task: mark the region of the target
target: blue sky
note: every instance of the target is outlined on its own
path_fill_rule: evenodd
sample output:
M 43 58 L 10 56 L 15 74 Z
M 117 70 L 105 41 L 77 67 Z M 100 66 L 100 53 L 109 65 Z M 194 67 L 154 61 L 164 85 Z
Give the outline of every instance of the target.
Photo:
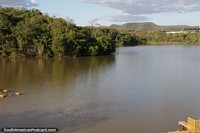
M 52 16 L 67 18 L 73 19 L 75 24 L 83 26 L 90 25 L 92 20 L 94 25 L 100 24 L 101 25 L 120 24 L 130 22 L 153 22 L 159 25 L 193 25 L 200 26 L 200 0 L 0 0 L 0 5 L 6 6 L 19 7 L 36 8 L 40 10 L 44 13 L 46 13 Z
M 74 22 L 78 25 L 90 25 L 90 23 L 89 22 L 97 18 L 101 18 L 109 14 L 112 14 L 118 10 L 114 9 L 111 8 L 99 5 L 88 3 L 78 0 L 59 0 L 59 2 L 57 2 L 54 0 L 48 0 L 48 3 L 43 0 L 37 0 L 38 5 L 40 6 L 36 7 L 42 11 L 42 12 L 47 13 L 50 15 L 66 18 L 69 17 L 69 18 L 74 20 Z M 107 23 L 105 22 L 104 22 L 102 23 Z

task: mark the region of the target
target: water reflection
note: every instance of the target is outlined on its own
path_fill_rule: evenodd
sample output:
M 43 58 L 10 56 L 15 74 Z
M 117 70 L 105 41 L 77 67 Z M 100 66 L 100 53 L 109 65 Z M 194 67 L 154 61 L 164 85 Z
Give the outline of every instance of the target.
M 114 56 L 103 56 L 101 57 L 87 57 L 73 58 L 51 59 L 11 59 L 13 60 L 7 59 L 1 60 L 0 65 L 0 87 L 7 88 L 11 88 L 18 87 L 18 84 L 26 84 L 31 86 L 35 84 L 39 84 L 41 85 L 45 83 L 50 81 L 54 83 L 55 85 L 62 86 L 68 85 L 70 88 L 70 86 L 74 86 L 74 83 L 79 76 L 85 76 L 87 77 L 91 72 L 95 71 L 96 75 L 92 75 L 92 76 L 96 76 L 91 78 L 93 78 L 98 77 L 99 73 L 102 69 L 106 69 L 106 67 L 109 67 L 114 62 L 115 58 Z
M 130 133 L 134 132 L 145 133 L 155 133 L 176 130 L 177 126 L 177 121 L 184 120 L 188 116 L 198 119 L 200 115 L 200 96 L 199 98 L 200 90 L 200 73 L 200 60 L 200 47 L 165 46 L 159 47 L 128 47 L 118 49 L 116 55 L 96 57 L 67 58 L 61 59 L 41 59 L 37 60 L 33 59 L 24 59 L 10 61 L 4 60 L 0 62 L 0 88 L 10 88 L 24 93 L 24 95 L 17 97 L 9 97 L 4 99 L 0 99 L 0 126 L 27 126 L 50 126 L 59 128 L 61 132 L 68 133 Z
M 34 127 L 57 127 L 63 132 L 71 132 L 81 129 L 86 126 L 110 119 L 112 116 L 110 111 L 111 107 L 109 103 L 99 103 L 96 97 L 99 90 L 94 88 L 101 82 L 101 75 L 112 67 L 115 61 L 115 56 L 101 56 L 99 57 L 87 57 L 73 58 L 51 59 L 19 59 L 11 60 L 5 59 L 0 62 L 0 87 L 16 90 L 19 90 L 25 94 L 20 97 L 9 97 L 4 99 L 0 99 L 0 127 Z

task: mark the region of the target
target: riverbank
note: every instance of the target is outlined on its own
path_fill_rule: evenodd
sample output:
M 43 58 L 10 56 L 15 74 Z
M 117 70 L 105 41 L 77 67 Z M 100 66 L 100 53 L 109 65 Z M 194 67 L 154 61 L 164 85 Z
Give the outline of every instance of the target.
M 25 59 L 27 58 L 32 59 L 30 58 L 35 59 L 46 59 L 50 58 L 57 59 L 63 58 L 78 57 L 91 57 L 87 55 L 79 56 L 81 55 L 77 56 L 63 55 L 58 56 L 57 54 L 57 56 L 53 56 L 41 55 L 42 56 L 36 55 L 29 56 L 23 55 L 18 55 L 14 54 L 16 55 L 0 55 L 0 60 L 5 59 Z M 147 46 L 151 46 L 149 47 L 154 46 L 200 46 L 199 44 L 187 44 L 183 43 L 171 42 L 167 42 L 153 43 L 153 42 L 149 44 L 145 44 L 143 45 L 139 44 L 134 46 L 123 46 L 126 47 L 132 47 Z M 103 56 L 115 54 L 115 52 L 112 53 L 99 55 L 94 55 L 97 56 Z M 121 47 L 115 47 L 118 48 L 123 48 Z
M 184 42 L 149 42 L 148 41 L 147 46 L 157 45 L 155 46 L 164 45 L 191 45 L 196 46 L 200 45 L 200 42 L 196 44 L 191 44 Z

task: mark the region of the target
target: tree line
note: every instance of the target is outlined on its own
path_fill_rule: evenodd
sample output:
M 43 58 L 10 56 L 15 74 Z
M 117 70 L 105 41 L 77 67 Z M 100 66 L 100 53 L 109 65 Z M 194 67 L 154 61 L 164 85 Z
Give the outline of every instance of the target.
M 87 56 L 106 55 L 115 52 L 116 47 L 131 46 L 141 45 L 156 44 L 200 44 L 200 32 L 190 33 L 183 33 L 169 34 L 164 31 L 131 31 L 121 32 L 115 29 L 108 28 L 104 27 L 98 27 L 90 26 L 84 27 L 76 26 L 73 22 L 66 20 L 62 18 L 51 17 L 46 14 L 41 13 L 39 10 L 35 9 L 28 10 L 24 8 L 17 8 L 0 7 L 0 57 L 15 56 L 36 57 L 40 57 L 45 56 L 49 57 L 74 56 Z
M 154 44 L 174 44 L 191 45 L 196 45 L 200 44 L 200 32 L 198 31 L 191 31 L 179 33 L 167 33 L 166 31 L 158 30 L 156 31 L 131 31 L 127 32 L 134 36 L 136 36 L 140 38 L 142 38 L 147 42 L 145 43 L 149 45 Z
M 99 27 L 95 27 L 91 26 L 85 27 L 76 26 L 73 22 L 68 21 L 62 18 L 51 17 L 46 14 L 41 13 L 39 10 L 35 9 L 28 10 L 24 8 L 19 9 L 4 7 L 0 7 L 0 56 L 24 56 L 28 57 L 37 56 L 46 56 L 50 57 L 59 56 L 90 56 L 103 55 L 110 54 L 114 52 L 116 47 L 121 46 L 142 44 L 144 40 L 129 33 L 119 33 L 117 30 L 113 29 Z

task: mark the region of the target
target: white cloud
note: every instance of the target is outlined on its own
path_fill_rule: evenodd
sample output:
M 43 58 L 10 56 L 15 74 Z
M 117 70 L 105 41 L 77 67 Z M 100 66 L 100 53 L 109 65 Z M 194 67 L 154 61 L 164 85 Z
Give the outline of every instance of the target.
M 31 7 L 38 6 L 35 0 L 0 0 L 0 4 L 1 6 L 16 7 Z
M 129 13 L 134 14 L 149 14 L 154 13 L 171 12 L 190 12 L 200 10 L 200 1 L 198 0 L 125 0 L 127 1 L 123 0 L 83 0 L 83 1 L 95 4 L 98 4 L 113 8 Z
M 111 16 L 110 20 L 114 22 L 125 21 L 142 21 L 146 20 L 148 15 L 158 13 L 180 13 L 200 11 L 200 1 L 198 0 L 81 0 L 85 2 L 101 5 L 119 10 L 119 11 L 123 13 L 121 14 Z
M 37 2 L 35 0 L 31 0 L 31 3 L 35 4 Z

